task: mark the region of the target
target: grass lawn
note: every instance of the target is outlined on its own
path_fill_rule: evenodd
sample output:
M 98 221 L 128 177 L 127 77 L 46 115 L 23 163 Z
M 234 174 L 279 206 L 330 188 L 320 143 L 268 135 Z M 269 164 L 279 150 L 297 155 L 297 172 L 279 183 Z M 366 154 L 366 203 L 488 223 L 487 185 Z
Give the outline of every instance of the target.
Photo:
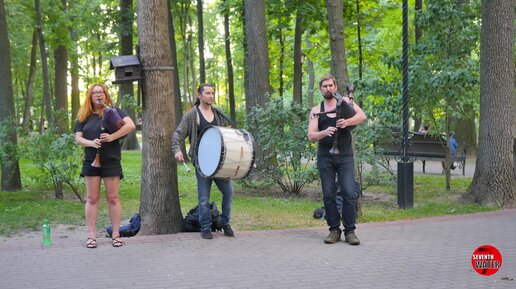
M 23 159 L 20 163 L 24 190 L 16 192 L 0 192 L 0 236 L 8 236 L 23 231 L 40 229 L 44 219 L 48 219 L 52 224 L 65 224 L 73 226 L 85 225 L 84 206 L 66 186 L 65 199 L 55 200 L 52 186 L 38 169 Z M 462 214 L 496 210 L 496 208 L 485 207 L 469 204 L 461 204 L 456 200 L 464 192 L 471 181 L 471 177 L 460 177 L 452 178 L 452 189 L 449 193 L 445 189 L 445 176 L 414 175 L 414 209 L 398 210 L 396 198 L 397 191 L 396 183 L 368 187 L 362 200 L 362 213 L 358 218 L 357 223 L 407 219 L 454 214 Z M 232 226 L 237 230 L 261 230 L 324 226 L 326 221 L 313 219 L 312 214 L 315 209 L 322 206 L 322 198 L 318 184 L 312 184 L 302 196 L 288 196 L 279 192 L 274 188 L 249 189 L 236 180 L 232 216 Z M 123 151 L 124 179 L 121 183 L 121 197 L 123 209 L 123 225 L 135 213 L 139 212 L 141 165 L 141 152 L 133 152 Z M 196 178 L 192 169 L 188 174 L 180 165 L 178 169 L 180 199 L 183 216 L 197 204 Z M 106 202 L 102 198 L 99 210 L 98 229 L 109 225 L 109 220 Z M 212 188 L 211 200 L 216 201 L 220 211 L 221 195 L 214 184 Z M 80 189 L 83 193 L 86 189 L 82 184 Z

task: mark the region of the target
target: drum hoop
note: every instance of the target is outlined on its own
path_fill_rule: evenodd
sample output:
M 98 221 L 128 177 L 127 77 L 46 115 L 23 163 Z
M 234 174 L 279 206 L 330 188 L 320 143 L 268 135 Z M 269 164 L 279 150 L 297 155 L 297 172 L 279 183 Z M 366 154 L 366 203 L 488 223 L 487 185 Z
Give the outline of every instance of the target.
M 251 134 L 251 133 L 245 130 L 241 129 L 239 130 L 244 131 L 249 134 L 247 135 L 249 136 L 252 148 L 252 159 L 250 165 L 246 174 L 240 178 L 238 179 L 243 179 L 247 177 L 251 172 L 254 166 L 255 160 L 255 155 L 256 151 L 255 148 L 256 148 L 254 138 Z
M 221 155 L 220 155 L 218 164 L 212 175 L 215 175 L 221 168 L 222 163 L 223 165 L 223 160 L 225 160 L 226 151 L 225 150 L 222 134 L 220 133 L 220 129 L 217 128 L 220 126 L 211 125 L 204 128 L 199 135 L 199 136 L 197 140 L 196 155 L 195 164 L 196 164 L 196 168 L 200 175 L 207 178 L 213 178 L 210 176 L 208 176 L 204 174 L 200 168 L 198 157 L 199 153 L 200 143 L 202 137 L 207 130 L 213 127 L 219 131 L 219 136 L 221 140 Z M 253 158 L 254 160 L 254 155 Z

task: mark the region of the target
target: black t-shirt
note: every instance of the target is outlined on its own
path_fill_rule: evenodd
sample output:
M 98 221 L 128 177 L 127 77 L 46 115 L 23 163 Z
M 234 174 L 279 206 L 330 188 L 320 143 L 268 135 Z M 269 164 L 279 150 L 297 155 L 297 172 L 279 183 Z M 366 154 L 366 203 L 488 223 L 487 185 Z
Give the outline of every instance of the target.
M 197 134 L 199 135 L 206 127 L 212 126 L 216 126 L 218 125 L 215 116 L 211 122 L 208 122 L 204 117 L 199 108 L 197 107 L 198 112 L 200 119 L 199 118 L 200 122 L 198 128 Z
M 100 137 L 101 132 L 102 117 L 96 114 L 92 114 L 85 121 L 81 123 L 77 120 L 74 131 L 77 132 L 83 132 L 83 137 L 88 140 L 92 140 Z M 100 153 L 103 167 L 109 167 L 111 163 L 111 165 L 119 164 L 121 157 L 121 149 L 119 139 L 111 142 L 106 143 L 102 143 L 102 146 L 100 150 Z M 85 162 L 90 163 L 94 161 L 97 149 L 92 147 L 85 147 Z M 126 117 L 127 113 L 123 109 L 116 108 L 117 111 L 122 119 Z
M 338 140 L 338 145 L 339 155 L 353 155 L 352 144 L 352 137 L 350 132 L 346 129 L 339 129 Z M 330 155 L 329 151 L 333 146 L 335 134 L 331 137 L 325 137 L 319 141 L 318 152 L 319 155 Z M 319 131 L 324 130 L 330 126 L 335 127 L 337 121 L 337 117 L 330 118 L 325 114 L 321 114 L 318 119 L 318 127 Z M 320 112 L 324 112 L 324 104 L 325 103 L 321 102 Z

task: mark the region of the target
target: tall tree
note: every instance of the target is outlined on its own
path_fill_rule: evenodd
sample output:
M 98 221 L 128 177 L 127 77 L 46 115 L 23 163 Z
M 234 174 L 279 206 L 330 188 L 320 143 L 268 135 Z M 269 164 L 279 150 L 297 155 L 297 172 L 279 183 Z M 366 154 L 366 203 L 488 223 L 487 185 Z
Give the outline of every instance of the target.
M 514 148 L 514 142 L 511 129 L 514 121 L 513 107 L 515 100 L 514 87 L 515 89 L 514 38 L 515 2 L 511 0 L 483 0 L 480 52 L 480 110 L 479 143 L 475 172 L 472 182 L 464 195 L 464 199 L 483 204 L 496 204 L 502 207 L 516 207 L 516 177 L 513 166 Z
M 42 17 L 41 13 L 40 0 L 35 0 L 36 22 L 36 26 L 38 34 L 38 39 L 40 51 L 40 55 L 42 66 L 43 88 L 43 103 L 44 111 L 43 108 L 41 113 L 40 128 L 40 132 L 42 132 L 44 128 L 44 122 L 45 118 L 42 116 L 46 114 L 46 119 L 48 122 L 48 124 L 53 126 L 53 119 L 51 98 L 50 89 L 50 81 L 48 73 L 48 63 L 43 31 Z
M 54 28 L 56 29 L 55 33 L 58 37 L 57 38 L 58 43 L 57 47 L 54 51 L 54 65 L 55 79 L 54 84 L 55 108 L 59 113 L 56 118 L 56 127 L 61 134 L 69 130 L 68 105 L 67 77 L 68 71 L 68 50 L 66 46 L 69 35 L 69 28 L 65 25 Z M 61 5 L 60 9 L 61 13 L 59 17 L 64 18 L 57 21 L 60 23 L 67 23 L 65 10 L 67 9 L 67 0 L 61 0 Z
M 477 156 L 477 131 L 475 121 L 476 115 L 476 111 L 473 105 L 468 103 L 463 106 L 464 112 L 456 119 L 455 124 L 452 128 L 455 132 L 456 138 L 460 148 L 464 148 L 469 156 Z
M 223 0 L 224 2 L 224 8 L 223 12 L 224 16 L 224 35 L 225 43 L 226 65 L 227 73 L 228 95 L 230 107 L 230 118 L 236 123 L 235 99 L 234 84 L 234 79 L 233 64 L 231 52 L 230 34 L 229 23 L 229 15 L 230 7 L 227 2 L 227 0 Z
M 359 79 L 362 80 L 363 74 L 363 47 L 361 33 L 361 19 L 360 4 L 360 0 L 356 0 L 356 12 L 357 32 L 358 49 L 359 55 Z
M 328 27 L 330 39 L 331 57 L 331 72 L 336 78 L 339 89 L 342 90 L 349 81 L 345 47 L 344 42 L 345 37 L 344 33 L 343 10 L 343 1 L 335 0 L 327 0 L 328 22 Z
M 310 57 L 306 57 L 306 65 L 308 72 L 308 78 L 307 99 L 307 107 L 313 107 L 314 86 L 315 84 L 315 70 L 314 63 L 311 59 Z M 313 45 L 308 38 L 306 41 L 306 46 L 309 48 L 313 47 Z
M 33 96 L 33 91 L 36 74 L 36 68 L 37 46 L 37 32 L 34 28 L 33 32 L 32 45 L 30 61 L 29 70 L 29 76 L 27 81 L 25 102 L 24 111 L 23 117 L 22 128 L 24 132 L 29 132 L 32 127 L 28 128 L 31 124 L 31 111 Z
M 303 32 L 303 28 L 302 24 L 303 20 L 303 10 L 304 0 L 299 0 L 298 3 L 297 11 L 295 28 L 294 51 L 294 69 L 293 94 L 293 98 L 295 102 L 301 104 L 302 102 L 302 62 L 301 37 Z
M 199 63 L 200 83 L 204 83 L 206 80 L 205 70 L 204 47 L 204 34 L 203 11 L 203 1 L 201 0 L 197 0 L 197 11 L 198 29 L 197 33 L 198 39 L 199 61 Z
M 4 0 L 0 0 L 0 51 L 2 51 L 0 54 L 0 149 L 1 175 L 1 190 L 6 191 L 13 191 L 22 189 L 19 165 L 17 154 L 17 138 L 14 121 L 15 117 L 11 70 L 10 47 L 7 26 L 7 18 L 4 4 Z
M 269 100 L 271 93 L 269 79 L 269 67 L 268 44 L 266 34 L 265 0 L 261 0 L 253 1 L 249 0 L 245 0 L 245 37 L 247 42 L 246 59 L 247 57 L 246 69 L 248 72 L 248 86 L 246 86 L 246 111 L 250 113 L 252 108 L 265 105 Z
M 292 11 L 297 11 L 297 1 L 270 1 L 266 7 L 267 25 L 268 31 L 267 36 L 269 41 L 268 45 L 270 62 L 274 63 L 270 69 L 269 78 L 273 79 L 271 87 L 271 91 L 275 91 L 281 99 L 284 95 L 288 83 L 287 79 L 291 79 L 294 71 L 291 64 L 292 63 L 292 54 L 287 52 L 294 45 L 290 45 L 290 34 L 294 31 L 291 26 L 292 20 L 296 16 Z
M 418 43 L 422 36 L 422 28 L 419 22 L 418 21 L 423 8 L 423 0 L 415 0 L 415 22 L 414 20 L 415 28 L 415 38 L 416 44 Z M 358 0 L 357 0 L 357 4 L 358 4 Z
M 180 25 L 180 33 L 183 47 L 182 48 L 183 57 L 182 61 L 183 65 L 182 69 L 183 71 L 183 91 L 184 97 L 183 102 L 186 104 L 192 100 L 188 97 L 191 95 L 188 83 L 189 83 L 189 71 L 188 67 L 189 61 L 188 37 L 187 33 L 188 27 L 188 15 L 190 7 L 190 1 L 180 1 L 180 7 L 179 11 L 180 13 L 179 17 Z
M 178 63 L 177 56 L 177 52 L 174 27 L 174 23 L 172 17 L 172 9 L 171 0 L 167 2 L 168 6 L 168 22 L 171 52 L 172 62 L 174 69 L 173 73 L 174 77 L 174 93 L 173 97 L 174 99 L 175 121 L 176 124 L 179 124 L 183 116 L 182 110 L 182 106 L 180 85 Z M 188 155 L 186 152 L 186 146 L 184 142 L 181 149 L 186 160 L 188 159 Z
M 420 23 L 420 16 L 422 12 L 423 4 L 423 0 L 416 0 L 415 3 L 415 15 L 414 19 L 415 29 L 415 45 L 417 46 L 419 43 L 422 36 L 422 28 Z M 420 107 L 416 107 L 414 113 L 415 116 L 414 121 L 414 125 L 413 129 L 414 131 L 418 131 L 422 124 L 422 117 L 421 113 L 422 109 Z
M 72 28 L 71 32 L 71 36 L 72 46 L 70 56 L 70 67 L 71 85 L 71 89 L 72 121 L 76 117 L 80 107 L 80 102 L 79 79 L 79 58 L 77 46 L 78 44 L 78 34 L 77 30 L 73 29 Z
M 269 81 L 269 66 L 268 45 L 266 31 L 265 0 L 245 0 L 244 3 L 246 49 L 245 50 L 245 69 L 246 85 L 245 89 L 246 101 L 246 111 L 248 114 L 252 112 L 253 108 L 263 107 L 269 101 L 271 93 L 271 89 Z M 258 144 L 256 148 L 257 162 L 257 166 L 259 170 L 264 168 L 265 164 L 269 162 L 269 158 L 265 158 L 266 153 Z M 259 128 L 255 127 L 252 132 L 255 136 L 259 135 Z M 259 140 L 255 143 L 260 143 Z
M 195 49 L 194 47 L 192 33 L 190 32 L 187 39 L 187 46 L 189 49 L 189 56 L 188 58 L 190 62 L 189 64 L 190 68 L 190 73 L 192 81 L 191 80 L 190 89 L 191 93 L 190 94 L 192 104 L 195 100 L 196 92 L 198 86 L 197 83 L 197 76 L 195 68 Z M 191 18 L 190 16 L 189 18 L 190 22 L 191 22 Z M 189 25 L 192 26 L 191 23 Z
M 132 0 L 120 0 L 120 22 L 119 26 L 120 40 L 120 55 L 133 55 L 133 28 L 134 16 Z M 134 107 L 134 90 L 133 82 L 119 84 L 119 96 L 118 94 L 119 103 L 127 104 L 124 108 L 132 119 L 136 120 L 136 113 Z M 127 150 L 138 150 L 140 148 L 135 130 L 128 134 L 123 142 L 122 149 Z M 133 101 L 128 103 L 122 101 L 126 96 L 130 96 Z
M 174 233 L 180 232 L 182 228 L 182 220 L 177 179 L 177 167 L 171 149 L 172 133 L 175 126 L 174 105 L 173 97 L 174 93 L 172 62 L 169 37 L 167 5 L 167 0 L 138 0 L 137 5 L 137 18 L 141 64 L 143 68 L 143 120 L 142 131 L 145 144 L 142 150 L 142 169 L 140 214 L 142 218 L 142 225 L 141 234 L 148 235 Z

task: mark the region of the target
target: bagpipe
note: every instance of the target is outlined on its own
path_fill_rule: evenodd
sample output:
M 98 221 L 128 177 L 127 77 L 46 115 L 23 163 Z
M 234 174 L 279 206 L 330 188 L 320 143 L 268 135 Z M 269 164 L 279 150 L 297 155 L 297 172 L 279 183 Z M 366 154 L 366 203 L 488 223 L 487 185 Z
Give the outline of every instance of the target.
M 346 87 L 347 95 L 349 99 L 349 103 L 344 100 L 341 94 L 337 91 L 335 92 L 334 97 L 337 101 L 335 109 L 314 114 L 314 116 L 317 116 L 325 114 L 336 113 L 337 120 L 342 119 L 348 119 L 354 116 L 356 112 L 353 106 L 353 102 L 355 87 L 352 83 Z M 334 136 L 333 145 L 329 152 L 335 155 L 341 153 L 338 149 L 338 138 L 340 129 L 338 128 Z M 353 126 L 348 126 L 344 129 L 352 130 L 357 126 L 355 125 Z
M 101 100 L 98 100 L 100 104 L 104 105 L 105 109 L 104 109 L 102 118 L 101 127 L 101 134 L 105 132 L 110 134 L 114 133 L 120 129 L 125 123 L 119 114 L 115 107 L 111 107 L 106 104 Z M 91 164 L 91 166 L 99 168 L 101 167 L 100 156 L 100 151 L 101 147 L 99 147 L 96 153 L 95 160 Z

